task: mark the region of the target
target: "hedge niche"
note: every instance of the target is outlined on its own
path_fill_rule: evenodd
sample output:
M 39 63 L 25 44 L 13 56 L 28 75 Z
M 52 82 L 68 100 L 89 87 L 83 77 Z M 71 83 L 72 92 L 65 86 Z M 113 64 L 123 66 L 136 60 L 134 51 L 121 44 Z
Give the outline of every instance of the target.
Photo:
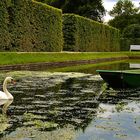
M 6 23 L 6 21 L 7 17 L 9 22 L 9 23 L 5 24 L 6 32 L 11 39 L 9 39 L 11 43 L 7 42 L 8 49 L 6 50 L 13 51 L 50 51 L 52 52 L 57 51 L 61 51 L 62 49 L 63 44 L 62 25 L 62 11 L 60 10 L 47 5 L 40 2 L 37 2 L 33 0 L 7 0 L 6 6 L 3 9 L 6 11 L 7 15 L 1 15 Z M 5 50 L 5 44 L 2 44 L 0 50 Z
M 63 25 L 64 43 L 64 50 L 67 51 L 79 51 L 83 52 L 84 51 L 88 52 L 97 51 L 119 51 L 120 49 L 119 30 L 118 30 L 114 28 L 100 23 L 83 17 L 73 14 L 64 14 L 63 17 Z

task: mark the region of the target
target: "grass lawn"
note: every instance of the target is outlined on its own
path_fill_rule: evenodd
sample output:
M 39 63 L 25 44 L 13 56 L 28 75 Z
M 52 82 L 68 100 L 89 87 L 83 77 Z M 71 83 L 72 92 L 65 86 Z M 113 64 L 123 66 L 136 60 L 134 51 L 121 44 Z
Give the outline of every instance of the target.
M 83 60 L 91 60 L 101 58 L 107 58 L 118 57 L 135 56 L 140 56 L 140 52 L 76 52 L 59 52 L 61 53 L 55 52 L 57 53 L 51 52 L 29 52 L 31 53 L 25 52 L 26 53 L 18 52 L 0 52 L 0 65 L 17 64 L 33 63 L 42 62 L 62 62 L 66 61 Z

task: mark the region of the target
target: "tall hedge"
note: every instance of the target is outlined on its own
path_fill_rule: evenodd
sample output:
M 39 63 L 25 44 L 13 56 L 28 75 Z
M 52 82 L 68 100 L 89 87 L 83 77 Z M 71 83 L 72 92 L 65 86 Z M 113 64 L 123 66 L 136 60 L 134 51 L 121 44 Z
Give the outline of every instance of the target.
M 88 52 L 93 51 L 119 51 L 120 49 L 119 32 L 120 31 L 114 28 L 86 18 L 73 14 L 64 14 L 63 17 L 63 25 L 64 43 L 64 50 L 69 51 L 84 51 Z
M 7 2 L 0 2 L 0 7 L 2 10 L 0 11 L 0 16 L 2 16 L 2 20 L 0 24 L 2 23 L 2 26 L 0 26 L 0 34 L 1 32 L 3 37 L 2 42 L 0 48 L 1 51 L 4 50 L 6 45 L 7 50 L 12 51 L 61 51 L 62 49 L 63 44 L 62 23 L 62 11 L 42 3 L 34 1 L 35 0 L 1 0 Z M 1 31 L 5 30 L 4 35 Z M 4 37 L 7 42 L 7 44 L 4 40 Z
M 9 21 L 9 15 L 7 9 L 7 4 L 5 0 L 1 0 L 0 3 L 0 50 L 1 48 L 5 50 L 8 49 L 9 44 L 10 46 L 11 37 L 8 29 Z

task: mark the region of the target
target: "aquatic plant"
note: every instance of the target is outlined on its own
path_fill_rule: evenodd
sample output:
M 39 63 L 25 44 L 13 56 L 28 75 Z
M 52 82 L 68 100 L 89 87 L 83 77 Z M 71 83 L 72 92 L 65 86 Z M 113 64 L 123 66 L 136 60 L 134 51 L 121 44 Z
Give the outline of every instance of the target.
M 10 123 L 9 125 L 9 120 L 6 115 L 0 114 L 0 134 L 4 131 L 12 125 Z
M 43 117 L 44 119 L 46 118 L 39 115 L 33 115 L 35 114 L 25 112 L 23 115 L 24 125 L 29 126 L 33 126 L 37 129 L 42 130 L 50 130 L 58 127 L 59 125 L 57 123 L 53 122 L 46 122 L 42 121 Z
M 120 103 L 116 104 L 115 108 L 117 112 L 123 111 L 126 104 L 123 102 L 118 102 Z

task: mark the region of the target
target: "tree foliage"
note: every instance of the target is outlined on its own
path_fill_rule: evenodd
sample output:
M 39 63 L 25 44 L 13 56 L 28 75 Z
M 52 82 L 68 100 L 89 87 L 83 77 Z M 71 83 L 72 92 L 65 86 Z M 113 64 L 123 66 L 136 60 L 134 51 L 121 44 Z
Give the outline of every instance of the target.
M 93 0 L 95 1 L 91 0 L 38 0 L 36 1 L 44 2 L 52 6 L 62 9 L 63 13 L 74 13 L 82 16 L 87 17 L 94 20 L 98 21 L 102 21 L 102 17 L 104 16 L 105 12 L 105 10 L 102 4 L 102 0 Z
M 114 18 L 109 21 L 108 23 L 109 25 L 114 27 L 120 29 L 121 33 L 123 30 L 123 29 L 132 24 L 140 24 L 140 14 L 138 13 L 139 9 L 140 8 L 135 7 L 133 3 L 131 2 L 133 1 L 127 0 L 119 0 L 113 8 L 109 13 L 110 15 L 114 17 Z
M 136 14 L 139 10 L 139 8 L 135 7 L 131 0 L 119 0 L 113 8 L 109 13 L 110 15 L 114 17 L 124 15 L 131 15 Z
M 125 28 L 130 25 L 133 24 L 140 24 L 140 14 L 135 14 L 133 15 L 125 15 L 117 16 L 113 19 L 108 22 L 109 25 L 114 27 L 118 29 L 122 32 L 124 29 Z
M 140 17 L 139 8 L 134 6 L 133 2 L 130 0 L 118 0 L 118 1 L 111 11 L 108 13 L 114 18 L 109 21 L 108 23 L 109 25 L 114 27 L 120 30 L 122 34 L 122 37 L 120 42 L 121 46 L 121 50 L 124 51 L 128 51 L 130 46 L 130 45 L 135 44 L 139 44 L 140 42 Z
M 57 8 L 62 9 L 63 5 L 64 6 L 66 2 L 66 0 L 35 0 L 37 1 L 48 4 L 49 5 L 53 6 Z
M 126 38 L 131 38 L 135 39 L 136 38 L 140 38 L 140 24 L 134 24 L 130 25 L 124 29 L 123 33 L 122 34 L 123 37 Z

